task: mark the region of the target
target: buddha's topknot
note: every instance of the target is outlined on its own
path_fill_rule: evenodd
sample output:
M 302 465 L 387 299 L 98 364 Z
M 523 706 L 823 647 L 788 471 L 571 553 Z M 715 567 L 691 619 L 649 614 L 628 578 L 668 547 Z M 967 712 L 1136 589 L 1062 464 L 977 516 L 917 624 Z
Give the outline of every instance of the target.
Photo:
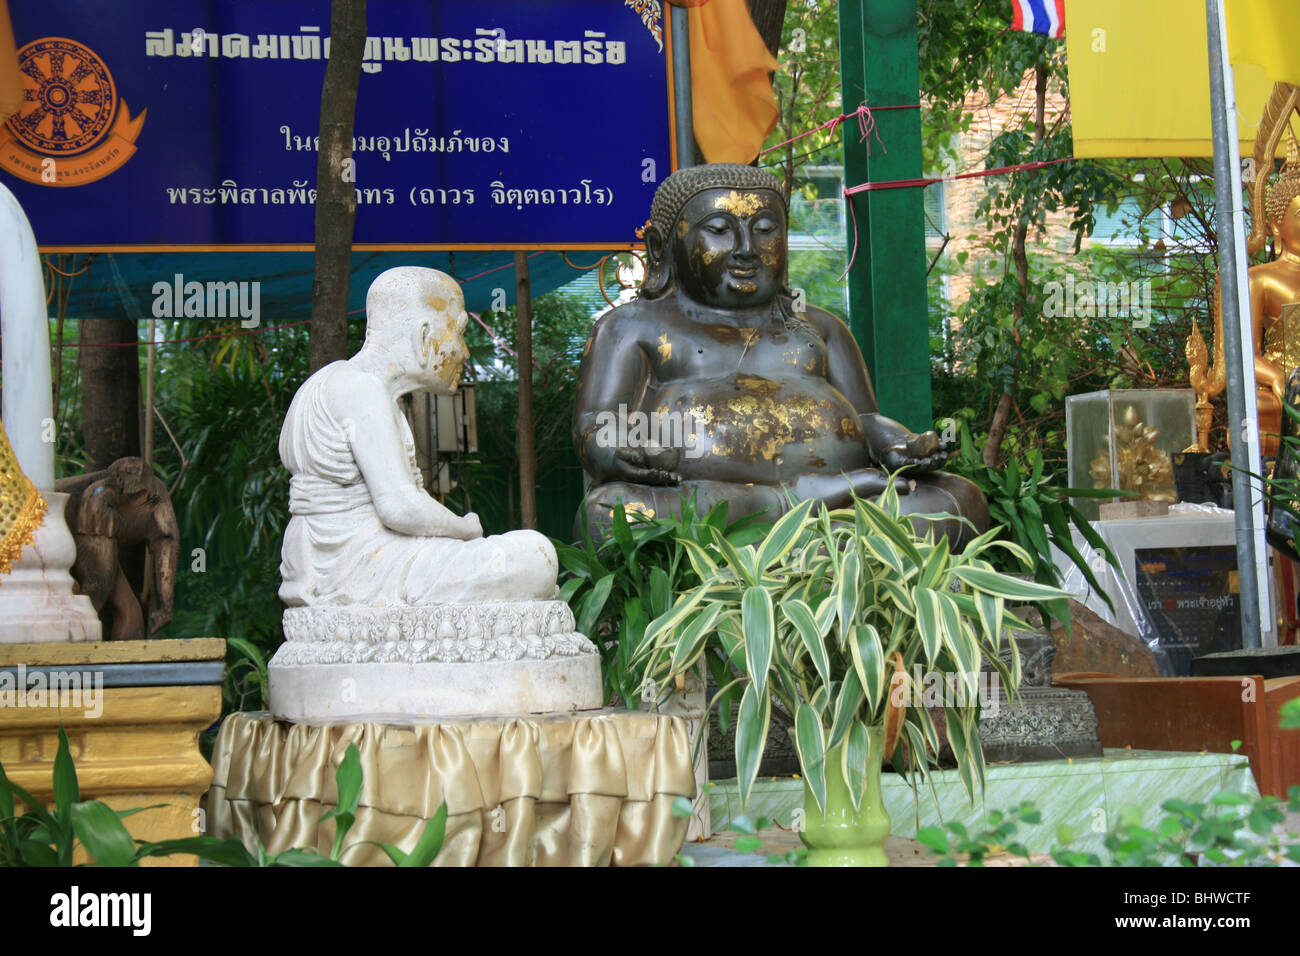
M 752 166 L 730 163 L 721 163 L 685 167 L 669 175 L 657 189 L 651 207 L 650 222 L 658 227 L 665 238 L 670 237 L 683 207 L 698 193 L 714 188 L 753 189 L 768 189 L 785 198 L 780 181 L 770 173 Z

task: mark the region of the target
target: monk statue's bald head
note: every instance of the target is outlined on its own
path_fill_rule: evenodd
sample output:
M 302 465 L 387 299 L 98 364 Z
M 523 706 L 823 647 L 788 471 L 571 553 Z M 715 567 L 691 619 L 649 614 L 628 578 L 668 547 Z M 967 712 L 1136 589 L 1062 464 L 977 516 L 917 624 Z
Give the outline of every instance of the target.
M 467 319 L 462 291 L 455 280 L 441 271 L 422 267 L 397 267 L 384 272 L 370 284 L 366 301 L 366 333 L 362 352 L 382 353 L 390 364 L 434 377 L 449 383 L 458 376 L 461 363 L 469 356 L 463 336 Z
M 366 299 L 366 343 L 377 337 L 386 338 L 396 329 L 400 330 L 409 327 L 412 314 L 428 308 L 447 315 L 449 322 L 457 318 L 464 308 L 464 298 L 458 283 L 446 274 L 432 268 L 406 266 L 389 269 L 380 274 L 370 285 Z

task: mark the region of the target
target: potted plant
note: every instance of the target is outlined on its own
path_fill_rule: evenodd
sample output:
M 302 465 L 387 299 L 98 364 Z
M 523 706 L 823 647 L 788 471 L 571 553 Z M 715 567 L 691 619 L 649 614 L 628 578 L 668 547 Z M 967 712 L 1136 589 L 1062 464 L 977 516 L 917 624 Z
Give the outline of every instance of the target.
M 717 533 L 713 541 L 721 562 L 693 541 L 684 544 L 701 584 L 685 592 L 649 626 L 636 655 L 655 679 L 665 681 L 708 659 L 721 688 L 713 703 L 725 714 L 739 696 L 735 757 L 742 803 L 748 800 L 769 729 L 773 695 L 795 715 L 794 739 L 805 783 L 805 827 L 802 833 L 811 865 L 887 865 L 883 847 L 890 828 L 880 789 L 882 762 L 888 757 L 899 770 L 927 775 L 930 757 L 939 750 L 936 730 L 915 686 L 916 672 L 942 676 L 947 733 L 960 777 L 971 799 L 984 782 L 984 766 L 978 731 L 980 668 L 987 659 L 1011 694 L 1019 681 L 1020 663 L 1014 641 L 1008 641 L 1010 668 L 999 659 L 1004 629 L 1030 630 L 1004 607 L 1004 602 L 1044 601 L 1064 596 L 1063 591 L 996 572 L 984 555 L 992 548 L 1007 548 L 1029 566 L 1030 556 L 1014 543 L 996 540 L 999 528 L 977 537 L 960 555 L 951 554 L 946 538 L 918 537 L 892 489 L 878 502 L 856 499 L 852 508 L 829 510 L 808 500 L 794 507 L 758 543 L 738 548 Z
M 579 632 L 590 636 L 600 650 L 607 698 L 617 706 L 636 708 L 642 705 L 644 675 L 631 657 L 642 641 L 648 624 L 668 610 L 677 594 L 699 582 L 686 556 L 684 541 L 690 541 L 714 554 L 711 534 L 718 533 L 736 547 L 760 540 L 770 525 L 753 516 L 728 522 L 728 503 L 723 501 L 702 515 L 694 496 L 682 502 L 681 513 L 650 517 L 634 510 L 629 512 L 621 502 L 614 505 L 607 535 L 593 536 L 583 519 L 583 537 L 576 545 L 552 538 L 562 568 L 559 598 L 571 605 Z

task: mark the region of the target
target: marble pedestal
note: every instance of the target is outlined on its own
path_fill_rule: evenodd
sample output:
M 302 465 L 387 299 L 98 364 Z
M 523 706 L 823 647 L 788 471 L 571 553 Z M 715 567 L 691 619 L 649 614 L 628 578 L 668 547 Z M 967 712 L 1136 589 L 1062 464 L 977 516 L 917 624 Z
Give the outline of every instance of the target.
M 64 512 L 69 497 L 66 493 L 43 492 L 47 508 L 43 524 L 37 528 L 32 543 L 26 546 L 9 574 L 0 581 L 0 644 L 21 643 L 87 642 L 101 640 L 101 623 L 88 597 L 74 593 L 74 582 L 69 571 L 76 558 L 75 541 L 66 523 Z
M 273 715 L 296 722 L 391 721 L 417 717 L 451 717 L 544 714 L 596 709 L 604 703 L 597 649 L 576 629 L 572 611 L 558 600 L 377 608 L 342 606 L 289 608 L 283 616 L 286 640 L 267 667 Z

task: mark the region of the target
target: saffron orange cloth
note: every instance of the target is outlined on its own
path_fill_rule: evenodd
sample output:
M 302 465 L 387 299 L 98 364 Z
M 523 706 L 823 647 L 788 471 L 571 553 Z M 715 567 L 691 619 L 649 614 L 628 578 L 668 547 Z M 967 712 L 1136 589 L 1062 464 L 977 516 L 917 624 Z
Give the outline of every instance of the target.
M 16 112 L 23 102 L 23 90 L 22 77 L 19 70 L 15 40 L 6 0 L 0 0 L 0 123 L 4 123 L 12 113 Z
M 778 67 L 750 18 L 745 0 L 712 0 L 689 10 L 689 32 L 694 136 L 707 163 L 748 163 L 754 160 L 780 115 L 769 74 Z

